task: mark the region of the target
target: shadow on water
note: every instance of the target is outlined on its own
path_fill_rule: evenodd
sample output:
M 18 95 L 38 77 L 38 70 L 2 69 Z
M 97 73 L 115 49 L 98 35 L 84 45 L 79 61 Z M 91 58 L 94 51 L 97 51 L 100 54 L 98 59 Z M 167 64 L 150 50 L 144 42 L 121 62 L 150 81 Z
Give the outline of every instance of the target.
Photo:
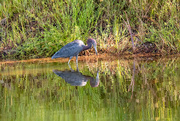
M 89 79 L 90 81 L 91 88 L 92 87 L 97 87 L 99 84 L 99 71 L 98 69 L 96 78 L 90 76 L 84 75 L 80 72 L 79 71 L 78 66 L 76 71 L 75 71 L 71 69 L 71 70 L 60 71 L 58 70 L 53 70 L 54 73 L 63 79 L 68 83 L 73 86 L 85 86 L 87 83 Z
M 115 59 L 111 61 L 99 61 L 96 63 L 88 61 L 79 61 L 79 69 L 69 69 L 67 63 L 60 63 L 56 62 L 46 63 L 18 63 L 7 65 L 9 64 L 0 65 L 0 120 L 17 120 L 19 121 L 24 120 L 28 121 L 33 120 L 61 120 L 65 121 L 72 120 L 84 121 L 88 120 L 92 121 L 97 120 L 176 120 L 180 118 L 180 81 L 179 83 L 180 75 L 180 58 L 160 58 L 156 60 L 154 59 L 140 59 L 136 58 L 132 60 Z M 72 61 L 72 67 L 76 67 Z

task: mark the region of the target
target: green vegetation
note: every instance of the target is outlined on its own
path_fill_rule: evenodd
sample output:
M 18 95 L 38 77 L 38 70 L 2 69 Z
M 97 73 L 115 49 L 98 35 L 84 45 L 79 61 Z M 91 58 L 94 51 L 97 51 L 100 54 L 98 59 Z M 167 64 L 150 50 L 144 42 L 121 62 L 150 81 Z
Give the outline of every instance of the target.
M 99 51 L 103 50 L 107 50 L 112 53 L 133 53 L 131 39 L 128 29 L 125 23 L 129 20 L 129 24 L 131 27 L 132 34 L 134 41 L 135 48 L 134 53 L 150 52 L 153 53 L 167 54 L 178 53 L 180 50 L 180 4 L 178 0 L 118 0 L 120 1 L 112 0 L 60 0 L 59 1 L 53 0 L 48 1 L 46 0 L 0 0 L 0 22 L 1 20 L 0 29 L 0 52 L 2 57 L 20 58 L 18 59 L 27 58 L 49 57 L 66 44 L 76 39 L 80 39 L 86 41 L 89 36 L 96 39 L 99 46 L 98 47 Z
M 140 61 L 136 60 L 132 61 L 121 60 L 107 61 L 101 61 L 97 63 L 91 63 L 87 64 L 83 63 L 79 63 L 79 69 L 82 74 L 96 77 L 97 68 L 99 68 L 100 74 L 99 76 L 100 82 L 98 87 L 92 88 L 89 81 L 86 86 L 82 87 L 72 86 L 56 75 L 51 71 L 54 69 L 65 70 L 68 68 L 66 63 L 19 63 L 0 65 L 0 96 L 0 120 L 28 121 L 45 120 L 76 120 L 81 121 L 91 120 L 95 121 L 104 120 L 145 120 L 175 120 L 179 119 L 180 107 L 180 92 L 179 94 L 180 86 L 179 80 L 180 64 L 180 59 L 174 58 L 169 60 L 163 59 L 159 59 L 156 61 Z M 72 67 L 75 68 L 76 64 L 72 62 Z

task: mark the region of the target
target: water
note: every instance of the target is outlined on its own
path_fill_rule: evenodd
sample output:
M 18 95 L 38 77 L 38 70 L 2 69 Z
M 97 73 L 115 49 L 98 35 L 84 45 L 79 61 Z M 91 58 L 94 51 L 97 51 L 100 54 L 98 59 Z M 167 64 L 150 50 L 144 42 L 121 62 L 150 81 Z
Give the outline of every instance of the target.
M 88 61 L 79 61 L 78 70 L 74 61 L 71 62 L 72 70 L 68 67 L 67 63 L 51 62 L 42 63 L 42 61 L 31 62 L 1 63 L 0 80 L 0 120 L 3 121 L 9 120 L 22 121 L 69 121 L 94 121 L 125 120 L 123 121 L 132 120 L 178 120 L 180 117 L 180 106 L 179 102 L 180 98 L 180 58 L 163 58 L 155 59 L 151 58 L 139 59 L 138 58 L 131 60 L 119 59 L 103 60 L 94 62 Z

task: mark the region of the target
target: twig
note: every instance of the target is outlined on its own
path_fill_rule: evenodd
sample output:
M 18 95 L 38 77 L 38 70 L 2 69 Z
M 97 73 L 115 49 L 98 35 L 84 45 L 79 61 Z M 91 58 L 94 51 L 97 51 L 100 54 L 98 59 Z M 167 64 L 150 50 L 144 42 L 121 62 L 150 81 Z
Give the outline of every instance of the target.
M 127 22 L 123 19 L 123 20 L 127 27 L 129 31 L 131 38 L 133 51 L 134 53 L 135 49 L 134 42 L 132 33 L 130 24 L 129 23 L 128 16 L 127 18 L 127 13 L 125 11 Z
M 146 17 L 147 15 L 147 14 L 149 11 L 154 1 L 155 0 L 153 0 L 150 5 L 145 14 Z

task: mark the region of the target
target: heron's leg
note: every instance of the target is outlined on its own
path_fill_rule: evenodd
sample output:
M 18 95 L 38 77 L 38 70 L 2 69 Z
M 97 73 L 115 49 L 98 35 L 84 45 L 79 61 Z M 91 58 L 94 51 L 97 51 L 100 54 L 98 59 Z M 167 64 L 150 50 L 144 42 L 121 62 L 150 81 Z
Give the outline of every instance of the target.
M 76 65 L 78 71 L 78 55 L 76 55 Z
M 73 70 L 70 65 L 69 63 L 68 65 L 69 67 L 72 72 L 73 72 Z
M 68 62 L 68 65 L 72 72 L 72 69 L 69 63 L 70 63 L 70 59 L 71 60 L 73 56 L 71 56 Z
M 68 66 L 70 62 L 73 56 L 71 56 L 68 62 Z
M 78 55 L 76 55 L 76 63 L 78 63 Z
M 79 72 L 78 64 L 76 64 L 76 68 L 77 66 L 76 71 Z

